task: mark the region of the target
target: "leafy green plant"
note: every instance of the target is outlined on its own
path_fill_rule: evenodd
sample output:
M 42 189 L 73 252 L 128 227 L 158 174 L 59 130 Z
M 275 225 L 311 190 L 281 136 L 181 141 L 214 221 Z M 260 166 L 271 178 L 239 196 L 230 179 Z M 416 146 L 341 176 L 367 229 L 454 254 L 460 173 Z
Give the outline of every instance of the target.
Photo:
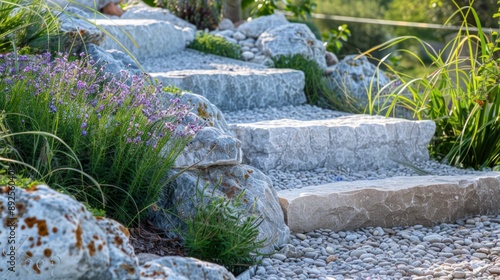
M 208 186 L 202 188 L 197 188 L 195 200 L 199 202 L 206 202 L 196 204 L 195 213 L 193 216 L 186 219 L 187 231 L 183 234 L 185 247 L 189 250 L 189 255 L 204 260 L 216 263 L 225 266 L 228 270 L 237 275 L 256 263 L 259 249 L 265 246 L 267 240 L 257 240 L 259 233 L 258 228 L 262 222 L 262 218 L 252 214 L 248 215 L 248 210 L 241 208 L 244 191 L 230 199 L 225 197 L 207 196 L 205 192 Z M 251 214 L 254 209 L 250 209 Z
M 430 147 L 431 154 L 436 158 L 452 165 L 463 168 L 470 167 L 477 169 L 500 166 L 500 82 L 498 78 L 500 75 L 498 54 L 500 49 L 500 41 L 497 34 L 493 34 L 493 41 L 488 40 L 483 31 L 477 14 L 474 9 L 469 6 L 458 9 L 450 18 L 459 15 L 464 19 L 461 28 L 454 39 L 447 44 L 444 50 L 438 52 L 418 38 L 409 36 L 396 38 L 374 48 L 384 48 L 393 46 L 405 40 L 415 40 L 420 43 L 432 61 L 431 67 L 438 69 L 429 74 L 418 77 L 412 77 L 398 72 L 386 65 L 403 83 L 393 91 L 393 99 L 389 111 L 397 105 L 402 105 L 411 110 L 417 119 L 430 119 L 436 122 L 436 132 Z M 467 20 L 470 16 L 474 18 L 479 30 L 477 35 L 470 32 Z M 407 51 L 405 53 L 418 59 L 417 54 Z M 404 91 L 412 93 L 410 97 L 400 94 Z M 497 12 L 496 17 L 500 16 Z
M 156 96 L 163 86 L 148 85 L 146 76 L 130 76 L 125 70 L 118 76 L 102 75 L 82 53 L 80 59 L 69 62 L 67 56 L 53 58 L 48 54 L 37 56 L 16 56 L 9 54 L 0 56 L 0 89 L 4 94 L 0 95 L 0 108 L 9 113 L 6 121 L 13 133 L 17 133 L 14 144 L 22 162 L 28 163 L 38 171 L 29 174 L 38 180 L 43 173 L 42 180 L 52 187 L 64 190 L 93 208 L 105 210 L 110 216 L 128 226 L 146 213 L 146 209 L 156 201 L 168 171 L 191 137 L 201 128 L 196 120 L 188 123 L 190 115 L 190 104 L 181 104 L 179 99 L 171 100 L 170 106 L 162 107 Z M 67 148 L 47 134 L 53 134 L 68 144 Z M 75 175 L 74 170 L 80 169 L 89 176 Z M 38 131 L 35 135 L 30 134 L 22 135 L 28 131 Z M 99 183 L 97 188 L 90 176 Z M 77 156 L 67 157 L 72 152 Z
M 336 30 L 332 28 L 329 32 L 323 33 L 323 40 L 327 51 L 329 51 L 335 53 L 335 54 L 339 54 L 343 46 L 343 42 L 347 42 L 349 37 L 351 36 L 351 32 L 348 28 L 347 24 L 341 24 Z
M 295 18 L 300 20 L 304 20 L 311 21 L 311 14 L 314 10 L 316 8 L 316 4 L 310 0 L 286 1 L 288 0 L 255 0 L 253 4 L 248 1 L 244 2 L 243 5 L 245 7 L 252 5 L 253 7 L 250 12 L 250 16 L 255 17 L 270 15 L 274 14 L 276 10 L 283 10 L 292 13 Z
M 177 16 L 195 25 L 199 29 L 203 30 L 208 28 L 208 29 L 212 30 L 216 29 L 222 16 L 223 0 L 158 0 L 158 4 L 164 8 L 167 9 Z
M 223 37 L 217 36 L 201 31 L 196 34 L 195 40 L 187 47 L 206 53 L 218 55 L 222 56 L 236 59 L 240 59 L 241 53 L 240 46 L 232 43 L 228 41 Z
M 0 0 L 0 53 L 10 52 L 17 48 L 21 48 L 30 53 L 38 53 L 50 50 L 58 50 L 59 27 L 58 20 L 47 5 L 47 3 L 43 0 L 25 1 L 27 0 Z

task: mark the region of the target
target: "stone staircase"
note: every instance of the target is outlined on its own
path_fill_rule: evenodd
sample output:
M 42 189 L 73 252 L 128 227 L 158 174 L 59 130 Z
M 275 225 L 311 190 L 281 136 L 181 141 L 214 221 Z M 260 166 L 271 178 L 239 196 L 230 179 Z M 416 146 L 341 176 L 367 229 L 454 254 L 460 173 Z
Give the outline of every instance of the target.
M 466 215 L 500 213 L 500 173 L 485 173 L 480 175 L 400 177 L 349 182 L 335 182 L 319 185 L 305 181 L 305 187 L 278 191 L 287 224 L 292 232 L 306 232 L 320 227 L 337 231 L 369 226 L 389 227 L 399 225 L 421 224 L 425 225 L 453 220 Z M 434 123 L 429 121 L 413 121 L 362 115 L 347 115 L 342 117 L 302 120 L 288 118 L 240 123 L 230 123 L 231 128 L 242 143 L 243 161 L 266 172 L 273 170 L 293 171 L 312 170 L 316 168 L 362 170 L 392 169 L 401 163 L 429 159 L 427 146 L 434 132 Z M 146 72 L 167 85 L 171 84 L 204 96 L 224 112 L 261 108 L 275 108 L 304 104 L 306 100 L 303 90 L 305 77 L 301 71 L 281 69 L 270 69 L 260 65 L 204 54 L 184 48 L 190 35 L 186 31 L 160 20 L 128 19 L 124 20 L 97 20 L 98 24 L 115 37 L 134 54 Z M 110 49 L 122 47 L 111 41 L 106 41 L 103 46 Z M 123 35 L 122 30 L 126 30 L 139 46 L 138 49 L 127 36 Z

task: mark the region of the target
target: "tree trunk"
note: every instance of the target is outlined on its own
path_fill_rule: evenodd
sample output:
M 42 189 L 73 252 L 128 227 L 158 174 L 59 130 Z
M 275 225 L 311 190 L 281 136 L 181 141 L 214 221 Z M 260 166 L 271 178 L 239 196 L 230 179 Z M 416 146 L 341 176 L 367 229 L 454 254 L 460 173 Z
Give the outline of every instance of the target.
M 225 1 L 224 10 L 224 14 L 223 12 L 224 18 L 230 19 L 233 23 L 234 23 L 238 22 L 242 20 L 241 1 L 242 0 L 227 0 Z

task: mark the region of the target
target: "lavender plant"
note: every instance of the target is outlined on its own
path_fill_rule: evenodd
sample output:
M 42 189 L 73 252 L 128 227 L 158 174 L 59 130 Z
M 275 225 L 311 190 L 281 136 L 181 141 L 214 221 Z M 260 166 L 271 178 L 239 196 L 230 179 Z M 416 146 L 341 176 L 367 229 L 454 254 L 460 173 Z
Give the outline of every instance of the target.
M 77 168 L 75 161 L 65 156 L 65 150 L 58 142 L 46 137 L 38 136 L 17 137 L 14 146 L 24 161 L 37 168 L 44 177 L 39 179 L 54 187 L 64 190 L 94 208 L 102 208 L 113 218 L 127 225 L 133 224 L 138 213 L 146 213 L 145 209 L 156 202 L 168 171 L 189 140 L 202 128 L 201 123 L 190 112 L 191 104 L 181 104 L 178 99 L 170 100 L 170 106 L 163 108 L 157 96 L 163 86 L 148 84 L 146 75 L 132 76 L 125 70 L 116 76 L 100 75 L 104 69 L 95 69 L 94 62 L 81 53 L 79 59 L 68 61 L 68 56 L 60 55 L 53 57 L 49 54 L 29 56 L 0 55 L 0 91 L 5 92 L 0 97 L 0 107 L 8 113 L 7 124 L 13 132 L 34 130 L 52 133 L 65 141 L 78 158 L 85 173 L 93 177 L 100 185 L 100 190 L 72 170 Z M 67 172 L 52 172 L 64 168 Z

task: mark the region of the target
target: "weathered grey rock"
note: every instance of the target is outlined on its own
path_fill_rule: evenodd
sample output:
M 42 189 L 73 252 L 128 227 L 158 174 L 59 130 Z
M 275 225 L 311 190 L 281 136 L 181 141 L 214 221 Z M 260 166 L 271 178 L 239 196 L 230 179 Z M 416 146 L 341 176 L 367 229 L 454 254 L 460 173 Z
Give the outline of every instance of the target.
M 89 44 L 86 49 L 86 53 L 91 56 L 95 63 L 95 66 L 99 69 L 103 66 L 105 66 L 104 72 L 110 73 L 112 75 L 119 75 L 121 70 L 125 70 L 130 72 L 130 75 L 140 75 L 142 72 L 137 65 L 137 63 L 132 60 L 130 56 L 120 51 L 116 50 L 105 50 L 98 46 L 93 44 Z
M 173 256 L 167 256 L 155 260 L 149 261 L 141 267 L 141 279 L 165 279 L 186 280 L 195 279 L 218 280 L 234 280 L 235 278 L 227 269 L 219 265 L 198 260 L 193 258 L 185 258 Z
M 259 49 L 267 56 L 274 58 L 281 56 L 286 56 L 301 55 L 306 58 L 315 61 L 321 69 L 326 69 L 325 52 L 325 47 L 321 41 L 317 40 L 315 36 L 311 31 L 307 25 L 295 23 L 284 25 L 269 29 L 260 35 L 256 43 Z
M 259 17 L 250 21 L 248 21 L 238 26 L 237 30 L 239 31 L 248 37 L 257 38 L 268 29 L 277 27 L 283 25 L 290 23 L 286 19 L 284 15 L 280 14 L 274 14 L 272 15 Z
M 326 81 L 329 88 L 338 95 L 347 95 L 360 101 L 363 107 L 368 102 L 368 93 L 373 97 L 387 84 L 389 83 L 389 80 L 382 71 L 378 70 L 376 66 L 369 62 L 365 56 L 362 56 L 356 59 L 357 55 L 348 55 L 339 63 L 329 68 L 329 76 Z
M 184 172 L 177 177 L 170 188 L 165 188 L 166 195 L 158 202 L 159 208 L 174 210 L 173 215 L 161 211 L 152 213 L 155 225 L 161 228 L 180 228 L 182 224 L 178 217 L 191 217 L 195 211 L 194 200 L 196 190 L 203 191 L 207 197 L 215 196 L 232 198 L 244 191 L 242 207 L 250 212 L 255 202 L 254 214 L 262 217 L 263 221 L 259 227 L 259 235 L 258 240 L 267 239 L 266 245 L 260 252 L 267 253 L 274 252 L 274 246 L 278 246 L 287 242 L 289 237 L 289 229 L 284 223 L 283 214 L 281 210 L 276 192 L 273 188 L 271 180 L 259 170 L 247 165 L 235 165 L 233 166 L 222 166 Z M 207 183 L 208 187 L 204 189 Z
M 106 20 L 99 19 L 94 21 L 109 34 L 100 46 L 105 49 L 116 49 L 126 52 L 126 49 L 139 60 L 149 57 L 156 57 L 184 50 L 186 45 L 186 35 L 181 28 L 175 26 L 169 22 L 157 20 L 142 19 L 128 20 L 124 19 Z
M 242 147 L 244 155 L 243 162 L 265 171 L 272 169 L 289 170 L 310 170 L 323 167 L 332 168 L 348 168 L 352 170 L 365 170 L 384 167 L 388 168 L 398 166 L 394 160 L 405 161 L 421 160 L 428 159 L 428 145 L 435 131 L 435 123 L 431 121 L 411 121 L 402 119 L 363 115 L 353 115 L 331 119 L 314 121 L 280 120 L 241 124 L 235 124 L 231 126 L 236 135 L 242 142 Z
M 165 104 L 169 104 L 169 100 L 175 98 L 179 98 L 182 104 L 190 103 L 192 115 L 187 117 L 184 124 L 191 123 L 203 123 L 205 126 L 188 144 L 182 153 L 176 159 L 175 164 L 175 168 L 184 168 L 188 167 L 199 168 L 207 168 L 213 165 L 233 165 L 242 163 L 242 156 L 241 143 L 238 139 L 234 137 L 225 120 L 223 115 L 220 110 L 211 103 L 204 97 L 199 95 L 187 92 L 182 93 L 180 97 L 164 92 L 159 97 Z
M 230 19 L 224 18 L 219 23 L 219 30 L 234 30 L 235 28 L 233 23 Z
M 231 111 L 253 108 L 282 107 L 288 105 L 300 105 L 306 102 L 304 91 L 305 80 L 303 72 L 289 69 L 269 69 L 265 66 L 203 53 L 192 50 L 187 50 L 178 53 L 142 60 L 141 64 L 147 73 L 167 85 L 172 85 L 201 95 L 205 97 L 222 111 Z M 190 57 L 189 62 L 184 58 Z
M 6 211 L 2 211 L 1 216 L 4 222 L 0 224 L 0 245 L 1 249 L 8 248 L 7 240 L 11 239 L 17 241 L 9 246 L 14 245 L 17 251 L 7 250 L 7 255 L 0 258 L 0 273 L 8 279 L 54 279 L 54 277 L 61 279 L 139 279 L 139 273 L 137 260 L 128 241 L 128 232 L 126 228 L 114 221 L 106 219 L 96 220 L 83 204 L 44 185 L 36 185 L 27 189 L 15 188 L 16 204 L 14 214 L 15 219 L 9 220 L 12 216 Z M 8 210 L 8 188 L 3 186 L 0 190 L 0 208 Z M 15 254 L 16 263 L 12 264 L 6 262 L 11 260 L 10 254 Z M 15 272 L 7 271 L 10 265 L 15 265 Z M 11 228 L 11 222 L 15 222 L 16 226 Z
M 246 36 L 242 33 L 239 31 L 238 31 L 233 34 L 233 38 L 239 41 L 247 39 L 246 38 Z
M 291 230 L 295 232 L 307 232 L 318 228 L 329 229 L 336 231 L 351 230 L 359 228 L 380 226 L 384 228 L 390 228 L 394 226 L 421 225 L 428 226 L 445 222 L 450 222 L 460 218 L 472 215 L 500 214 L 500 173 L 493 172 L 483 175 L 437 176 L 397 177 L 378 180 L 373 180 L 349 182 L 338 182 L 329 184 L 282 191 L 278 192 L 287 223 Z
M 197 29 L 195 25 L 188 22 L 178 17 L 170 12 L 169 10 L 161 8 L 153 8 L 148 6 L 142 5 L 132 6 L 126 10 L 126 11 L 121 17 L 121 19 L 129 19 L 127 20 L 136 19 L 144 19 L 164 21 L 168 22 L 176 26 L 183 28 L 190 28 L 194 34 Z
M 79 53 L 85 50 L 85 46 L 91 44 L 100 45 L 105 39 L 105 34 L 99 27 L 92 24 L 84 18 L 88 15 L 78 8 L 72 7 L 68 7 L 63 11 L 59 12 L 58 17 L 60 24 L 60 28 L 64 51 L 73 53 L 74 52 Z

